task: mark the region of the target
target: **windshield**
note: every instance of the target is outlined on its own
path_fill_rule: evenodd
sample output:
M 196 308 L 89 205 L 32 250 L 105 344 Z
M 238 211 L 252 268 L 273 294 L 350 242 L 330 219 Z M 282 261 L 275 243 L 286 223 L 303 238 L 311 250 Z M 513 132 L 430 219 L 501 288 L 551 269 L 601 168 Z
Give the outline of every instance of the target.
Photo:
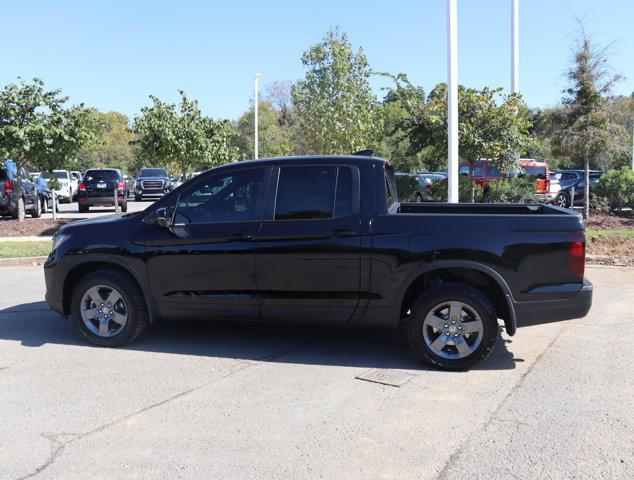
M 58 179 L 68 179 L 68 175 L 67 172 L 57 171 L 56 171 L 52 174 Z
M 145 168 L 140 170 L 138 177 L 167 177 L 168 175 L 165 169 L 159 168 Z

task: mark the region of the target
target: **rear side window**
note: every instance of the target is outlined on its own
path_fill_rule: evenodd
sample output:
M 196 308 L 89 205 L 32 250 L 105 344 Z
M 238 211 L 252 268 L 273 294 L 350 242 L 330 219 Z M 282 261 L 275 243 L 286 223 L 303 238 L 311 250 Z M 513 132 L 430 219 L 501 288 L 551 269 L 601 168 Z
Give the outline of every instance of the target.
M 300 219 L 333 218 L 335 187 L 336 166 L 299 166 L 297 167 L 281 167 L 279 176 L 274 219 L 279 220 Z
M 547 177 L 547 172 L 545 167 L 532 166 L 528 166 L 524 168 L 527 175 L 534 177 L 538 179 L 546 179 Z
M 335 217 L 350 215 L 354 213 L 355 207 L 352 174 L 351 168 L 347 167 L 339 167 L 338 170 L 335 197 Z
M 488 171 L 488 175 L 492 177 L 497 177 L 502 176 L 502 174 L 500 170 L 498 168 L 489 166 Z

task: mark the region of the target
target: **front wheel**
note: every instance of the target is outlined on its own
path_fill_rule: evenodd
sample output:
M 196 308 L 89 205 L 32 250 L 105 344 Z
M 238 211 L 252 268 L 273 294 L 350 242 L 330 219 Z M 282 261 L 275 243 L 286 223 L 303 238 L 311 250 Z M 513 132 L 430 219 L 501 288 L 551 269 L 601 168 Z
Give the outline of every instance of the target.
M 33 206 L 30 213 L 32 218 L 40 218 L 42 213 L 41 210 L 41 206 L 39 197 L 36 197 L 33 202 Z
M 570 203 L 567 196 L 563 193 L 559 193 L 556 198 L 555 200 L 555 204 L 561 207 L 569 208 L 570 204 Z
M 96 345 L 106 347 L 117 347 L 133 341 L 143 333 L 149 324 L 149 317 L 144 297 L 142 292 L 134 280 L 127 275 L 115 271 L 103 270 L 90 274 L 84 278 L 74 287 L 71 300 L 71 310 L 76 323 L 81 333 L 87 340 Z
M 465 370 L 484 360 L 491 352 L 497 339 L 498 331 L 497 317 L 491 302 L 478 290 L 467 285 L 455 283 L 447 283 L 426 292 L 418 299 L 411 311 L 407 331 L 410 347 L 424 362 L 435 367 L 450 370 Z

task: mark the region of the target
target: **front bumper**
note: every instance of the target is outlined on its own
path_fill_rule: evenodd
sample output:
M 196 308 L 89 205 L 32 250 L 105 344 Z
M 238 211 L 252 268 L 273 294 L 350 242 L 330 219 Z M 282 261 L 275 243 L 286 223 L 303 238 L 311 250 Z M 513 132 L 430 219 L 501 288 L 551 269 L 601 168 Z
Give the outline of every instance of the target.
M 514 307 L 517 327 L 522 327 L 543 324 L 584 317 L 590 310 L 592 303 L 592 297 L 593 287 L 591 282 L 584 278 L 583 284 L 579 291 L 570 298 L 521 302 L 514 302 Z

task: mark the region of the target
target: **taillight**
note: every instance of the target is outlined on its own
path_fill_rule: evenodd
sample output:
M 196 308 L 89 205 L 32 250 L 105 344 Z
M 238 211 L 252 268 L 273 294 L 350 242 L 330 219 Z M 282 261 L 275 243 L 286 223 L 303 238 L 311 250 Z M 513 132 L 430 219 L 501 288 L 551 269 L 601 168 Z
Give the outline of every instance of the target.
M 431 183 L 429 184 L 426 185 L 426 186 L 428 190 L 432 190 L 433 186 Z
M 124 190 L 125 188 L 125 181 L 124 183 L 123 181 L 119 183 L 117 188 L 119 189 L 117 190 Z
M 84 191 L 84 192 L 86 191 L 86 187 L 85 186 L 82 181 L 82 183 L 79 183 L 78 187 L 79 191 Z
M 5 180 L 4 183 L 5 194 L 8 196 L 13 194 L 14 186 L 14 185 L 13 181 L 9 180 Z
M 584 278 L 585 268 L 585 236 L 583 232 L 577 232 L 572 234 L 567 238 L 569 251 L 568 252 L 569 263 L 573 272 L 577 274 L 580 278 Z

